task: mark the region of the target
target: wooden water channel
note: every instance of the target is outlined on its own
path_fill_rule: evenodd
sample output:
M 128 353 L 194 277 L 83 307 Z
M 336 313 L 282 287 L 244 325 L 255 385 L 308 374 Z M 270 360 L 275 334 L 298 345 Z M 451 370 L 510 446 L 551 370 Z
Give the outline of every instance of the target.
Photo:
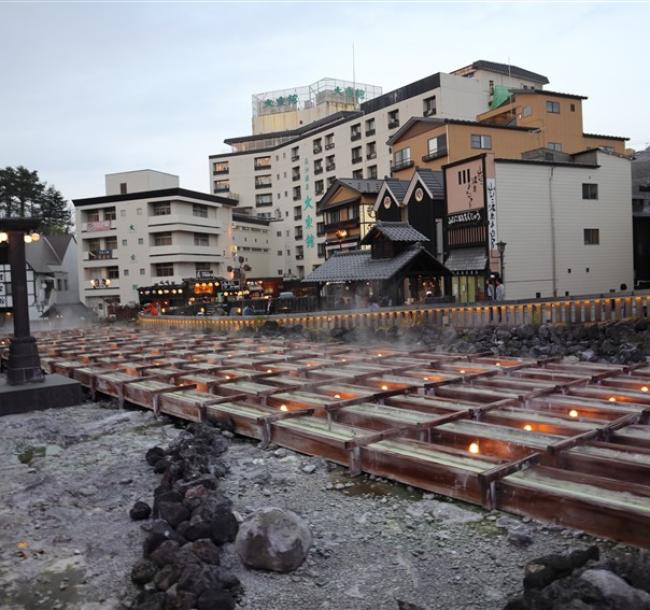
M 461 305 L 410 306 L 372 310 L 351 310 L 265 316 L 232 317 L 160 316 L 141 316 L 139 320 L 143 326 L 158 328 L 174 326 L 184 328 L 200 327 L 227 330 L 258 326 L 269 320 L 282 325 L 300 325 L 308 329 L 356 328 L 371 329 L 399 326 L 431 325 L 464 328 L 479 327 L 489 324 L 501 326 L 513 326 L 525 324 L 610 322 L 631 318 L 648 318 L 650 314 L 650 290 L 641 292 L 552 299 L 539 299 L 532 301 L 515 301 Z
M 240 434 L 308 454 L 323 457 L 348 467 L 353 474 L 367 472 L 492 509 L 500 509 L 585 530 L 593 534 L 650 548 L 650 368 L 646 365 L 624 366 L 588 363 L 566 364 L 554 359 L 533 360 L 397 350 L 389 346 L 366 346 L 270 339 L 216 337 L 184 328 L 169 328 L 160 333 L 150 328 L 99 327 L 89 332 L 70 331 L 40 335 L 38 342 L 44 369 L 78 379 L 94 397 L 100 394 L 116 398 L 123 405 L 134 405 L 191 421 L 229 421 Z

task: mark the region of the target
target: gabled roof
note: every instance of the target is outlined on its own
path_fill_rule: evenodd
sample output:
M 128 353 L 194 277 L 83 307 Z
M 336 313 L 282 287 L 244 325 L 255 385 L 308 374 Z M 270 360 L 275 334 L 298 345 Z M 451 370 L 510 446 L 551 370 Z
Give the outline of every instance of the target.
M 436 171 L 426 168 L 418 168 L 413 175 L 409 184 L 403 200 L 404 205 L 408 204 L 416 188 L 422 187 L 430 199 L 445 199 L 445 190 L 444 179 L 442 171 Z
M 375 212 L 378 210 L 385 196 L 389 196 L 396 205 L 401 206 L 405 194 L 409 184 L 409 181 L 401 180 L 385 177 L 382 186 L 375 201 L 373 208 Z
M 551 97 L 562 97 L 572 99 L 586 100 L 588 97 L 583 95 L 573 94 L 542 89 L 519 88 L 517 89 L 510 89 L 511 93 L 515 95 L 532 95 L 536 94 L 543 95 Z
M 323 264 L 302 280 L 304 282 L 331 282 L 354 281 L 388 280 L 419 256 L 425 257 L 426 261 L 431 264 L 432 269 L 442 272 L 446 271 L 442 264 L 420 244 L 413 244 L 395 257 L 383 259 L 371 259 L 371 252 L 363 250 L 337 251 Z
M 370 244 L 374 240 L 377 233 L 382 235 L 394 242 L 426 242 L 430 241 L 427 237 L 418 231 L 407 222 L 399 222 L 377 221 L 369 230 L 360 243 L 362 244 Z
M 382 187 L 383 181 L 376 179 L 366 179 L 338 178 L 332 183 L 323 196 L 317 203 L 317 210 L 322 210 L 328 207 L 331 198 L 333 197 L 340 187 L 346 187 L 356 192 L 360 195 L 376 195 Z M 335 207 L 340 204 L 338 202 L 330 207 Z M 339 202 L 343 204 L 349 202 Z
M 229 205 L 234 207 L 238 205 L 238 201 L 234 199 L 191 190 L 179 187 L 168 188 L 122 194 L 99 196 L 90 198 L 76 199 L 72 200 L 74 206 L 77 207 L 88 205 L 101 204 L 144 199 L 170 197 L 182 197 L 215 203 L 219 203 L 223 205 Z
M 57 234 L 45 236 L 45 238 L 61 262 L 64 258 L 70 243 L 70 242 L 74 240 L 74 236 L 70 234 Z
M 28 248 L 25 249 L 26 260 L 33 270 L 39 273 L 53 273 L 52 267 L 57 267 L 61 265 L 68 246 L 72 240 L 72 235 L 54 235 L 52 236 L 42 236 L 40 240 L 31 242 Z
M 483 70 L 535 82 L 542 84 L 548 84 L 549 80 L 546 76 L 509 64 L 500 63 L 486 60 L 475 60 L 472 64 L 454 71 L 452 74 L 470 69 L 479 70 Z

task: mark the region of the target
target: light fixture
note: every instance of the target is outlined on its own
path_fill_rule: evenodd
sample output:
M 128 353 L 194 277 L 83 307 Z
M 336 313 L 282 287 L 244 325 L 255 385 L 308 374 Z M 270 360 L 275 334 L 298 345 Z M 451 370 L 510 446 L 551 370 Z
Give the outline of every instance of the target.
M 32 241 L 39 241 L 40 239 L 40 234 L 35 232 L 32 232 L 31 235 Z
M 569 411 L 569 416 L 573 418 L 577 418 L 578 417 L 578 413 L 577 410 L 573 409 Z
M 612 397 L 609 397 L 608 401 L 611 402 L 616 402 L 616 398 L 614 396 L 610 396 Z
M 468 451 L 472 454 L 478 454 L 480 450 L 478 442 L 472 442 L 469 446 Z
M 465 369 L 460 369 L 459 373 L 461 374 L 465 374 L 466 373 Z
M 427 381 L 430 379 L 427 377 L 423 377 L 424 382 L 425 381 Z
M 8 233 L 4 232 L 0 232 L 0 243 L 3 242 L 8 241 Z
M 24 242 L 28 244 L 32 242 L 32 238 L 31 235 L 27 234 L 25 234 L 24 237 Z
M 334 397 L 336 399 L 340 399 L 341 397 L 341 395 L 339 394 L 335 394 Z
M 530 424 L 526 424 L 525 426 L 524 424 L 524 430 L 528 431 L 529 432 L 533 430 L 532 426 Z
M 382 385 L 381 388 L 383 391 L 387 391 L 388 390 L 388 386 L 386 385 Z
M 280 410 L 284 412 L 287 412 L 288 410 L 288 408 L 286 404 L 282 404 L 281 406 L 280 404 Z
M 500 362 L 496 362 L 495 366 L 496 365 L 498 367 L 502 366 L 501 365 L 501 364 Z
M 641 392 L 648 392 L 648 387 L 646 386 L 642 386 L 641 388 Z

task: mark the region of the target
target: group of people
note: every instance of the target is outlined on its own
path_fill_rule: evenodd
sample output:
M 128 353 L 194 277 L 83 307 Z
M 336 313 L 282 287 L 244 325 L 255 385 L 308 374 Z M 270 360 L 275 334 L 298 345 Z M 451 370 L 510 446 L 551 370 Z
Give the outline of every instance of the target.
M 487 291 L 488 299 L 491 301 L 505 301 L 505 288 L 501 280 L 502 279 L 497 279 L 495 283 L 489 282 L 488 284 Z

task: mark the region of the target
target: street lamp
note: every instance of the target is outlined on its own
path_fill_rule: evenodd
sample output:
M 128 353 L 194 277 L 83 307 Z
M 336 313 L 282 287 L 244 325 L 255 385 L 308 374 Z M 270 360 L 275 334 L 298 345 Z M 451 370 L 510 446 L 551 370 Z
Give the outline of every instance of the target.
M 342 250 L 342 242 L 345 237 L 347 237 L 348 233 L 346 229 L 340 229 L 336 231 L 336 234 L 339 240 L 339 250 Z
M 500 241 L 496 244 L 500 259 L 500 266 L 501 282 L 505 284 L 504 261 L 504 255 L 507 243 L 503 241 Z

